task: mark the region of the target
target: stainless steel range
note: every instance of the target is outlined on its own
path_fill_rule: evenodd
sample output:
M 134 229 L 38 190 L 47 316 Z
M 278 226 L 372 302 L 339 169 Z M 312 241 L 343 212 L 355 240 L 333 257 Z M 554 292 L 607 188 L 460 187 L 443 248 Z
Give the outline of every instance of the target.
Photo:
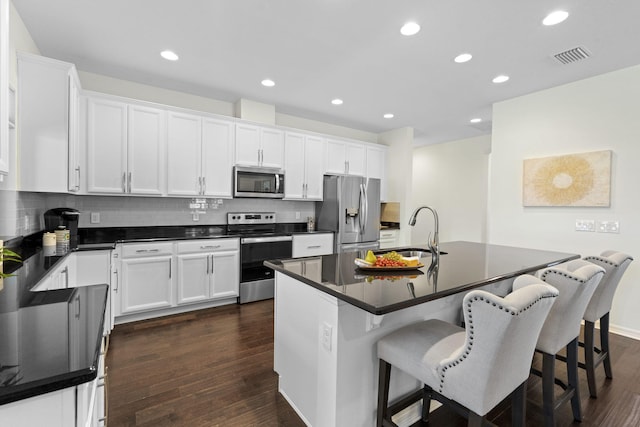
M 276 214 L 272 212 L 264 212 L 260 213 L 227 213 L 227 232 L 241 235 L 240 257 L 241 261 L 240 272 L 240 291 L 239 304 L 266 299 L 273 298 L 274 294 L 274 274 L 272 270 L 264 266 L 263 262 L 268 259 L 291 258 L 292 254 L 292 235 L 277 232 Z

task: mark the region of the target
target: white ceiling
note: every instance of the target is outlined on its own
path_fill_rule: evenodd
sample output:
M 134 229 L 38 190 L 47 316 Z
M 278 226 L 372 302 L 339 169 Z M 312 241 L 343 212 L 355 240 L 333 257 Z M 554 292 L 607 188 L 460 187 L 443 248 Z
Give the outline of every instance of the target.
M 12 0 L 43 55 L 75 63 L 82 70 L 149 84 L 231 102 L 244 98 L 276 105 L 276 111 L 377 133 L 407 126 L 414 127 L 417 142 L 436 143 L 489 133 L 492 103 L 640 63 L 640 1 L 636 0 L 445 0 L 44 0 Z M 563 66 L 552 55 L 579 46 L 590 52 L 591 58 Z M 561 8 L 571 14 L 564 23 L 545 28 L 540 22 L 548 13 Z M 406 37 L 399 34 L 400 25 L 413 19 L 423 28 L 416 36 Z M 167 48 L 177 52 L 181 60 L 169 63 L 158 55 Z M 473 60 L 465 64 L 455 64 L 453 58 L 464 51 L 473 54 Z M 501 86 L 490 82 L 497 74 L 507 74 L 512 78 Z M 264 78 L 274 79 L 276 86 L 268 89 L 259 83 Z M 335 97 L 345 100 L 340 107 L 329 103 Z M 475 116 L 485 121 L 477 126 L 468 122 Z M 392 120 L 381 117 L 387 111 L 396 115 Z

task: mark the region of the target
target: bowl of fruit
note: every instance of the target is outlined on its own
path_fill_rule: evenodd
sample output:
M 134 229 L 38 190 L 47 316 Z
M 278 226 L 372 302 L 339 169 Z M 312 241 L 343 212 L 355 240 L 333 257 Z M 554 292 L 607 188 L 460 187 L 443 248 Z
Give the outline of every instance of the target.
M 389 252 L 376 256 L 372 251 L 368 251 L 365 259 L 357 258 L 354 260 L 357 267 L 363 270 L 396 270 L 414 270 L 425 266 L 419 261 L 419 257 L 404 257 L 394 251 Z

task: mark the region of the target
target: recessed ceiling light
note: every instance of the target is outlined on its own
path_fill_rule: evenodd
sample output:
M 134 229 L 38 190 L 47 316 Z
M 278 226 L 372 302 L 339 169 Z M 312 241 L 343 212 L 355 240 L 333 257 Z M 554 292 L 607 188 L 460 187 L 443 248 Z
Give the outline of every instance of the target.
M 498 75 L 492 80 L 494 84 L 495 83 L 503 83 L 509 80 L 509 76 L 505 75 Z
M 555 11 L 546 16 L 542 22 L 544 26 L 550 26 L 555 25 L 562 22 L 567 19 L 568 15 L 569 15 L 568 12 L 559 10 L 560 11 Z
M 343 104 L 343 100 L 341 99 L 335 98 L 337 99 L 334 99 L 330 102 L 334 105 L 341 105 Z
M 382 116 L 386 119 L 390 119 L 394 117 L 394 114 L 390 113 L 387 113 Z
M 261 81 L 261 84 L 266 87 L 271 87 L 275 86 L 275 82 L 273 80 L 269 79 L 265 79 Z
M 454 60 L 457 63 L 462 63 L 470 61 L 472 59 L 472 55 L 468 53 L 464 53 L 455 57 Z
M 480 118 L 474 118 L 470 120 L 470 123 L 479 123 L 483 120 Z
M 420 30 L 420 25 L 414 22 L 408 22 L 402 26 L 400 31 L 402 35 L 409 36 L 417 34 Z
M 165 50 L 160 53 L 160 54 L 164 59 L 172 61 L 176 61 L 180 58 L 179 57 L 175 52 L 169 50 Z

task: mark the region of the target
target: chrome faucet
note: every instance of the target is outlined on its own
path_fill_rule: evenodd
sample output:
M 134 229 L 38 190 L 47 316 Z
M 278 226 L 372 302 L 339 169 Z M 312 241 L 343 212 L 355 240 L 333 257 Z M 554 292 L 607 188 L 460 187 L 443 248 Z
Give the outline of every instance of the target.
M 420 210 L 425 209 L 431 211 L 434 217 L 434 228 L 433 239 L 430 232 L 428 239 L 428 247 L 432 254 L 432 257 L 436 257 L 440 255 L 439 248 L 439 222 L 438 215 L 435 209 L 428 206 L 421 206 L 414 211 L 411 216 L 409 222 L 409 226 L 415 226 L 417 215 Z

